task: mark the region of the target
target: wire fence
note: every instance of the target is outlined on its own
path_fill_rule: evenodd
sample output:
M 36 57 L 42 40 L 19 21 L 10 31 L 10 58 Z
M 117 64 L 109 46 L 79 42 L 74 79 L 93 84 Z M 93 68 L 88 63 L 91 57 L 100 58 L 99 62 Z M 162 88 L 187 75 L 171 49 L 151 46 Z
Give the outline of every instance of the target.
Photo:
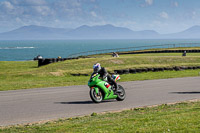
M 84 52 L 75 53 L 68 56 L 68 58 L 74 58 L 82 56 L 85 56 L 94 55 L 107 53 L 118 52 L 125 52 L 134 51 L 132 52 L 141 50 L 154 49 L 169 48 L 173 48 L 188 47 L 200 47 L 200 43 L 183 43 L 179 44 L 166 44 L 158 45 L 142 46 L 135 47 L 121 48 L 110 49 L 96 50 Z

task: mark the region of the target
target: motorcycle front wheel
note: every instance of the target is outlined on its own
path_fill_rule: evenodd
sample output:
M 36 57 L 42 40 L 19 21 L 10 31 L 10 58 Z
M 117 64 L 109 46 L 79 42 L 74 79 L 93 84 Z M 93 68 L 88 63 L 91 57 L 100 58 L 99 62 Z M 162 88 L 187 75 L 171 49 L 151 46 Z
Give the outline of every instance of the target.
M 102 91 L 99 89 L 99 91 L 98 95 L 94 89 L 91 89 L 90 92 L 90 96 L 93 102 L 98 103 L 100 103 L 103 99 Z
M 124 100 L 126 96 L 125 89 L 120 85 L 118 85 L 118 89 L 119 93 L 116 95 L 118 95 L 116 99 L 116 100 L 121 101 L 123 101 Z

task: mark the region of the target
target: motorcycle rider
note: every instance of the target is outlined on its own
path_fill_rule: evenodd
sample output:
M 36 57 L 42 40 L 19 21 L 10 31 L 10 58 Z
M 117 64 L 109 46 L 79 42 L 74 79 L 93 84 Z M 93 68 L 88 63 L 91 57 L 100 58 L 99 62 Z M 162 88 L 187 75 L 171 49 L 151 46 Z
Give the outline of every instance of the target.
M 93 65 L 93 68 L 94 72 L 92 73 L 96 73 L 100 74 L 100 76 L 104 81 L 107 76 L 107 78 L 108 82 L 112 84 L 113 86 L 114 84 L 114 89 L 113 87 L 115 94 L 117 92 L 118 88 L 118 86 L 114 79 L 112 78 L 111 77 L 108 73 L 104 67 L 101 67 L 100 63 L 97 63 Z

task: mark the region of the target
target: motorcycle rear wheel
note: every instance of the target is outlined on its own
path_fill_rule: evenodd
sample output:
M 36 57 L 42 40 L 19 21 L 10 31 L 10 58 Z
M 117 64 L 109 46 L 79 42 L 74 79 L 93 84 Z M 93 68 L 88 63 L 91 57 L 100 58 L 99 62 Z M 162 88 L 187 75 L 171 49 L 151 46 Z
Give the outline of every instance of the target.
M 103 95 L 101 90 L 99 88 L 99 92 L 98 95 L 94 89 L 91 89 L 90 92 L 90 96 L 93 102 L 98 103 L 100 103 L 103 99 Z
M 120 85 L 118 85 L 118 91 L 121 91 L 116 95 L 118 95 L 116 99 L 118 101 L 123 101 L 124 100 L 126 96 L 125 89 Z

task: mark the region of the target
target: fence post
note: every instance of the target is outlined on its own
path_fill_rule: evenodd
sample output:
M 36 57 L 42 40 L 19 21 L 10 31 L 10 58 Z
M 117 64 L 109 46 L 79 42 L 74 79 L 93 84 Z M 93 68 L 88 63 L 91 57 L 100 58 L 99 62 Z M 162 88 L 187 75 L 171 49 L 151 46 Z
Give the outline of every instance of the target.
M 115 51 L 119 52 L 132 51 L 143 50 L 157 48 L 170 48 L 185 47 L 189 47 L 196 46 L 194 47 L 200 46 L 200 43 L 181 43 L 177 44 L 168 44 L 158 45 L 142 46 L 135 47 L 121 48 L 110 49 L 96 50 L 84 52 L 77 53 L 69 55 L 68 58 L 71 57 L 76 57 L 86 55 L 100 54 L 100 53 L 102 54 L 108 52 L 106 53 L 113 52 L 117 52 Z

